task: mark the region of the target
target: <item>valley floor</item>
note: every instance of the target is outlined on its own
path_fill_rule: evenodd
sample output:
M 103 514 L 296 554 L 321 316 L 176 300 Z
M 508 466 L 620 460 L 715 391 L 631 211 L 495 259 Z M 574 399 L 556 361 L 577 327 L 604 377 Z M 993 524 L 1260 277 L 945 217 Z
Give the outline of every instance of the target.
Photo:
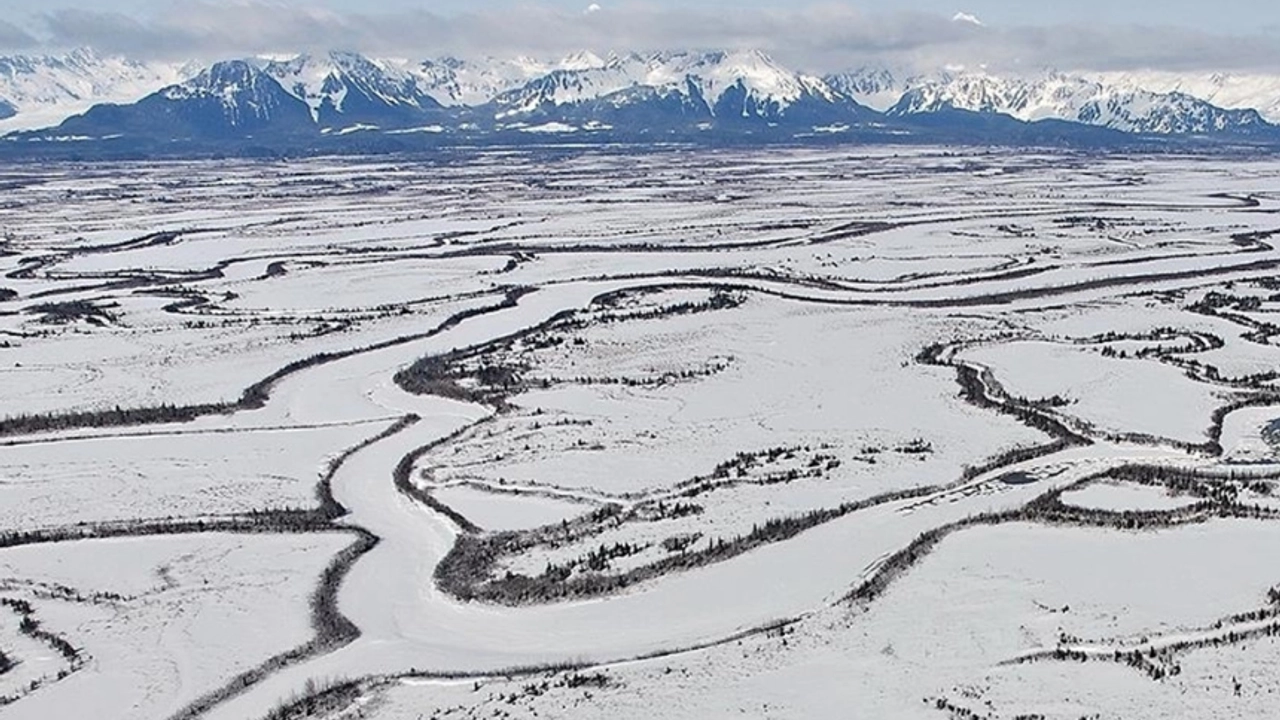
M 1280 261 L 1276 162 L 911 148 L 628 152 L 535 148 L 439 158 L 128 164 L 0 168 L 0 395 L 0 717 L 27 718 L 652 718 L 1213 718 L 1266 716 L 1279 687 L 1280 579 L 1271 574 L 1280 530 Z

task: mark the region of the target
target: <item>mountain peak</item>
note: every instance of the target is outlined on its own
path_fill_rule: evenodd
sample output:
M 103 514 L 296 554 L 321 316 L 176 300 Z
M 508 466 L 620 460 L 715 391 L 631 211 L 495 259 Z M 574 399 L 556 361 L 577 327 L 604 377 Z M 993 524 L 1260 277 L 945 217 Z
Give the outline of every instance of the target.
M 931 78 L 920 78 L 908 83 L 900 100 L 886 111 L 892 115 L 903 116 L 951 110 L 1007 115 L 1025 121 L 1057 119 L 1137 133 L 1169 134 L 1248 133 L 1260 126 L 1261 118 L 1251 111 L 1226 110 L 1176 90 L 1157 94 L 1137 87 L 1103 83 L 1081 76 L 1048 71 L 1036 77 L 1002 76 L 980 69 L 948 73 Z
M 609 62 L 588 50 L 574 52 L 562 59 L 559 64 L 560 69 L 571 70 L 583 70 L 604 67 Z
M 89 48 L 79 48 L 62 55 L 16 55 L 0 58 L 0 100 L 12 110 L 0 118 L 0 132 L 53 126 L 70 116 L 87 110 L 96 103 L 113 102 L 132 102 L 159 88 L 184 80 L 199 71 L 178 64 L 156 62 L 146 63 L 115 56 L 103 55 Z
M 1104 74 L 1064 73 L 1052 68 L 1012 75 L 980 66 L 935 68 L 926 72 L 872 65 L 820 78 L 789 69 L 760 48 L 740 48 L 597 54 L 587 49 L 557 58 L 462 59 L 450 57 L 422 60 L 375 58 L 347 50 L 221 61 L 204 68 L 136 62 L 83 49 L 60 57 L 0 57 L 0 130 L 52 126 L 103 101 L 121 105 L 78 124 L 87 136 L 115 134 L 108 126 L 135 130 L 168 127 L 197 134 L 273 132 L 296 120 L 292 133 L 394 132 L 424 127 L 459 132 L 513 131 L 542 124 L 568 132 L 630 127 L 634 133 L 663 127 L 688 132 L 742 124 L 810 133 L 817 128 L 883 126 L 897 118 L 910 127 L 922 126 L 910 117 L 936 113 L 960 119 L 954 111 L 1007 116 L 1014 121 L 1060 120 L 1129 132 L 1174 134 L 1271 132 L 1259 114 L 1249 109 L 1264 92 L 1272 98 L 1267 110 L 1280 118 L 1280 78 L 1140 73 Z M 36 125 L 41 107 L 50 108 L 47 122 Z
M 346 124 L 376 124 L 387 120 L 440 106 L 419 86 L 423 76 L 415 73 L 411 63 L 375 60 L 356 52 L 335 50 L 321 57 L 301 56 L 286 62 L 268 62 L 263 70 L 276 80 L 288 93 L 309 106 L 314 121 L 327 126 Z
M 799 114 L 811 113 L 836 122 L 846 120 L 861 111 L 861 107 L 839 96 L 819 78 L 805 76 L 784 68 L 761 50 L 660 51 L 647 54 L 614 55 L 601 66 L 582 69 L 557 69 L 522 86 L 499 95 L 494 102 L 496 119 L 504 123 L 562 113 L 558 108 L 575 108 L 574 113 L 595 113 L 589 121 L 602 122 L 629 108 L 662 106 L 683 118 L 732 122 L 773 122 L 799 106 L 807 107 Z
M 165 96 L 172 100 L 179 100 L 198 95 L 212 95 L 229 98 L 243 92 L 253 92 L 266 76 L 263 72 L 247 61 L 236 59 L 216 62 L 189 80 L 169 87 L 164 90 Z

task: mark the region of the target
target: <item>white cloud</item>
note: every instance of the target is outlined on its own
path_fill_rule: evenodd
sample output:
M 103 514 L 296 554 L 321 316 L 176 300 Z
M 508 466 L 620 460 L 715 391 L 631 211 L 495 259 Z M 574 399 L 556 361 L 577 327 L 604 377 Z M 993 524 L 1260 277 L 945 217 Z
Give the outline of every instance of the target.
M 764 8 L 718 9 L 648 5 L 642 1 L 610 3 L 607 11 L 556 10 L 536 2 L 446 16 L 425 10 L 338 13 L 295 0 L 179 0 L 149 19 L 85 9 L 49 11 L 34 31 L 53 47 L 89 46 L 130 55 L 214 59 L 257 53 L 340 49 L 408 57 L 530 54 L 551 57 L 585 49 L 604 55 L 610 52 L 753 47 L 773 53 L 781 62 L 809 72 L 833 71 L 872 62 L 931 69 L 949 64 L 1009 69 L 1115 70 L 1120 69 L 1211 70 L 1280 69 L 1280 38 L 1274 35 L 1228 37 L 1171 27 L 1071 26 L 1004 27 L 984 25 L 966 12 L 954 16 L 903 12 L 869 13 L 839 0 L 820 5 Z M 7 36 L 0 24 L 0 45 Z
M 585 13 L 590 14 L 600 12 L 603 8 L 597 3 L 592 3 L 586 8 Z
M 31 47 L 39 44 L 38 40 L 25 30 L 3 19 L 0 19 L 0 48 L 6 48 L 21 49 Z

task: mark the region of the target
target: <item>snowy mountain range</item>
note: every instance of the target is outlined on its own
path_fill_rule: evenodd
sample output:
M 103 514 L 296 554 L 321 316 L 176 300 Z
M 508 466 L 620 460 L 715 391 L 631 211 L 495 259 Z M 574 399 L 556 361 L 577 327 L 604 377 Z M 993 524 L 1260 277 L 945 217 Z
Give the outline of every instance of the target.
M 81 49 L 62 55 L 0 56 L 0 132 L 52 126 L 97 104 L 133 102 L 161 88 L 193 76 L 200 69 L 189 64 L 141 62 L 119 57 L 103 56 L 91 50 Z
M 931 74 L 902 77 L 882 68 L 869 68 L 828 78 L 829 82 L 848 96 L 895 117 L 954 109 L 1007 115 L 1027 122 L 1054 119 L 1110 128 L 1132 133 L 1187 134 L 1246 133 L 1266 128 L 1267 123 L 1258 111 L 1251 109 L 1226 109 L 1176 88 L 1157 93 L 1132 82 L 1110 82 L 1078 75 L 1049 72 L 1033 77 L 1003 77 L 982 72 L 944 71 Z
M 1185 77 L 1167 73 L 1100 74 L 1047 72 L 1016 76 L 953 68 L 918 74 L 877 66 L 821 76 L 793 71 L 758 50 L 599 55 L 583 51 L 552 62 L 528 58 L 465 60 L 450 58 L 419 60 L 372 58 L 349 52 L 227 60 L 203 67 L 193 63 L 147 63 L 80 50 L 61 56 L 0 57 L 0 131 L 11 141 L 130 138 L 156 142 L 352 136 L 400 136 L 416 131 L 473 135 L 489 133 L 613 133 L 630 137 L 722 131 L 802 136 L 876 132 L 894 137 L 932 135 L 962 139 L 967 133 L 998 141 L 1001 135 L 1107 139 L 1100 131 L 1146 136 L 1200 136 L 1280 140 L 1280 129 L 1267 121 L 1280 119 L 1280 78 L 1217 75 Z
M 692 117 L 727 119 L 754 119 L 775 121 L 804 112 L 838 115 L 857 114 L 858 109 L 817 77 L 796 73 L 784 68 L 759 51 L 734 52 L 633 54 L 612 57 L 598 66 L 558 70 L 494 97 L 495 118 L 553 117 L 564 112 L 564 108 L 587 108 L 599 112 L 616 111 L 647 102 L 658 102 Z
M 1141 89 L 1155 93 L 1168 93 L 1179 92 L 1211 103 L 1225 109 L 1255 109 L 1270 123 L 1280 123 L 1280 76 L 1256 74 L 1149 72 L 1125 72 L 1097 73 L 1086 76 L 1108 85 L 1123 88 Z
M 306 103 L 288 92 L 273 78 L 251 63 L 241 60 L 216 63 L 190 79 L 161 89 L 131 104 L 97 104 L 82 114 L 72 116 L 58 126 L 57 132 L 76 137 L 129 136 L 167 139 L 194 137 L 229 140 L 261 134 L 287 133 L 314 123 L 313 114 Z

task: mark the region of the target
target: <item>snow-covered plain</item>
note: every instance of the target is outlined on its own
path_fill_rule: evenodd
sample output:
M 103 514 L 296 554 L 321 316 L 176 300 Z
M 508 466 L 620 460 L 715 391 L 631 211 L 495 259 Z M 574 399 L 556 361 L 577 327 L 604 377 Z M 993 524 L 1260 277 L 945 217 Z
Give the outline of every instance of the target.
M 1280 357 L 1276 349 L 1280 253 L 1271 246 L 1278 162 L 1235 157 L 1123 157 L 937 149 L 718 151 L 622 148 L 455 151 L 448 157 L 0 168 L 0 388 L 0 714 L 13 717 L 252 718 L 582 717 L 1139 717 L 1252 715 L 1280 679 L 1267 671 L 1280 605 L 1271 571 L 1280 517 Z

